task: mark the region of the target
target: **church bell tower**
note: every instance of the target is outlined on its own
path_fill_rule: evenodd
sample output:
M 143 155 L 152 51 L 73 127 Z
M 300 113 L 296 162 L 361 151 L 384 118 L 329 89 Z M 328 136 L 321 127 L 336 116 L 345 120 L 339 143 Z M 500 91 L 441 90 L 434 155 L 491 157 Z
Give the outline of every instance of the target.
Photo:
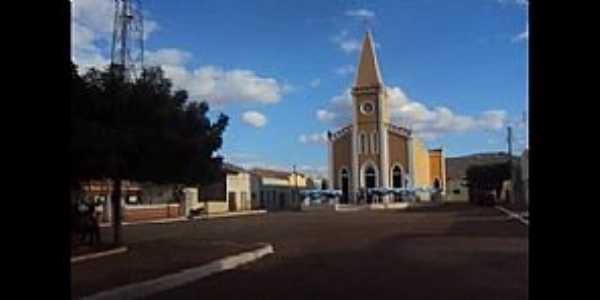
M 359 176 L 353 176 L 354 192 L 358 192 L 359 188 L 389 187 L 388 172 L 388 138 L 386 126 L 390 121 L 387 96 L 379 67 L 371 32 L 367 31 L 362 47 L 356 78 L 352 89 L 353 103 L 353 149 L 352 153 L 353 167 L 353 173 Z

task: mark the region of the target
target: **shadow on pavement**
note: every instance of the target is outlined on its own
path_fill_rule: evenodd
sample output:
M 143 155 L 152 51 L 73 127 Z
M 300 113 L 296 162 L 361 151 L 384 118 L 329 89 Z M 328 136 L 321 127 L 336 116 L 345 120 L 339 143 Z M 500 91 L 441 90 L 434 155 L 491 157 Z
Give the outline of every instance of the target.
M 323 299 L 328 298 L 375 299 L 527 299 L 528 289 L 528 271 L 526 267 L 526 252 L 520 247 L 502 245 L 501 241 L 494 243 L 477 241 L 475 237 L 469 242 L 464 239 L 445 239 L 441 241 L 430 237 L 415 238 L 403 236 L 386 239 L 360 249 L 314 254 L 296 257 L 282 257 L 275 254 L 260 261 L 229 272 L 216 275 L 186 286 L 159 294 L 150 299 L 196 299 L 200 296 L 210 299 Z

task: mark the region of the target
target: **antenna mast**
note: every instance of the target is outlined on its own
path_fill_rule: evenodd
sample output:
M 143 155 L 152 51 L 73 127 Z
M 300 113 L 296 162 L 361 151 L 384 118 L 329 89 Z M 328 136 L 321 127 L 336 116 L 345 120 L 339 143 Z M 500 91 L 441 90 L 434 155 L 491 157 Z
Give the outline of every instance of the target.
M 137 78 L 143 67 L 144 45 L 143 15 L 141 8 L 141 0 L 114 0 L 115 6 L 115 11 L 111 52 L 111 65 L 117 67 L 123 74 L 128 81 Z

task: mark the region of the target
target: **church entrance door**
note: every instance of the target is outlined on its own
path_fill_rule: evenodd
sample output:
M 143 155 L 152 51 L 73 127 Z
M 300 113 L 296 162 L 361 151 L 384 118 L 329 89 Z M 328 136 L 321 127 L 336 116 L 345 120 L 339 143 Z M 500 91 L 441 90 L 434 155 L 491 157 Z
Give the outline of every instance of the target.
M 341 201 L 343 204 L 347 204 L 349 202 L 348 199 L 349 182 L 348 177 L 343 177 L 342 180 L 342 197 Z
M 399 166 L 395 166 L 393 169 L 392 174 L 392 187 L 395 188 L 401 188 L 402 186 L 402 179 L 403 181 L 402 175 L 402 171 L 400 167 Z M 394 201 L 399 201 L 401 200 L 400 195 L 396 194 L 394 196 Z
M 365 174 L 365 186 L 367 190 L 367 203 L 370 204 L 372 203 L 372 195 L 368 192 L 370 188 L 375 188 L 376 182 L 376 176 L 375 171 L 373 167 L 370 166 L 366 169 Z
M 349 187 L 349 180 L 348 171 L 345 169 L 343 169 L 341 173 L 342 175 L 341 181 L 342 197 L 340 202 L 344 204 L 347 204 L 349 199 L 348 195 Z

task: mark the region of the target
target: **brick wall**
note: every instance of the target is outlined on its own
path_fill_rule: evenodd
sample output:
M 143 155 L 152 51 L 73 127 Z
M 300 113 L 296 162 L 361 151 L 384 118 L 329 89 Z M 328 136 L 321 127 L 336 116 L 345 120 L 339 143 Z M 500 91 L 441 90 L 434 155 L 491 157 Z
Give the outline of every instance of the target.
M 134 222 L 152 220 L 170 218 L 174 218 L 178 217 L 183 216 L 183 207 L 178 204 L 172 204 L 168 205 L 158 205 L 154 206 L 134 207 L 125 207 L 123 211 L 123 222 Z

